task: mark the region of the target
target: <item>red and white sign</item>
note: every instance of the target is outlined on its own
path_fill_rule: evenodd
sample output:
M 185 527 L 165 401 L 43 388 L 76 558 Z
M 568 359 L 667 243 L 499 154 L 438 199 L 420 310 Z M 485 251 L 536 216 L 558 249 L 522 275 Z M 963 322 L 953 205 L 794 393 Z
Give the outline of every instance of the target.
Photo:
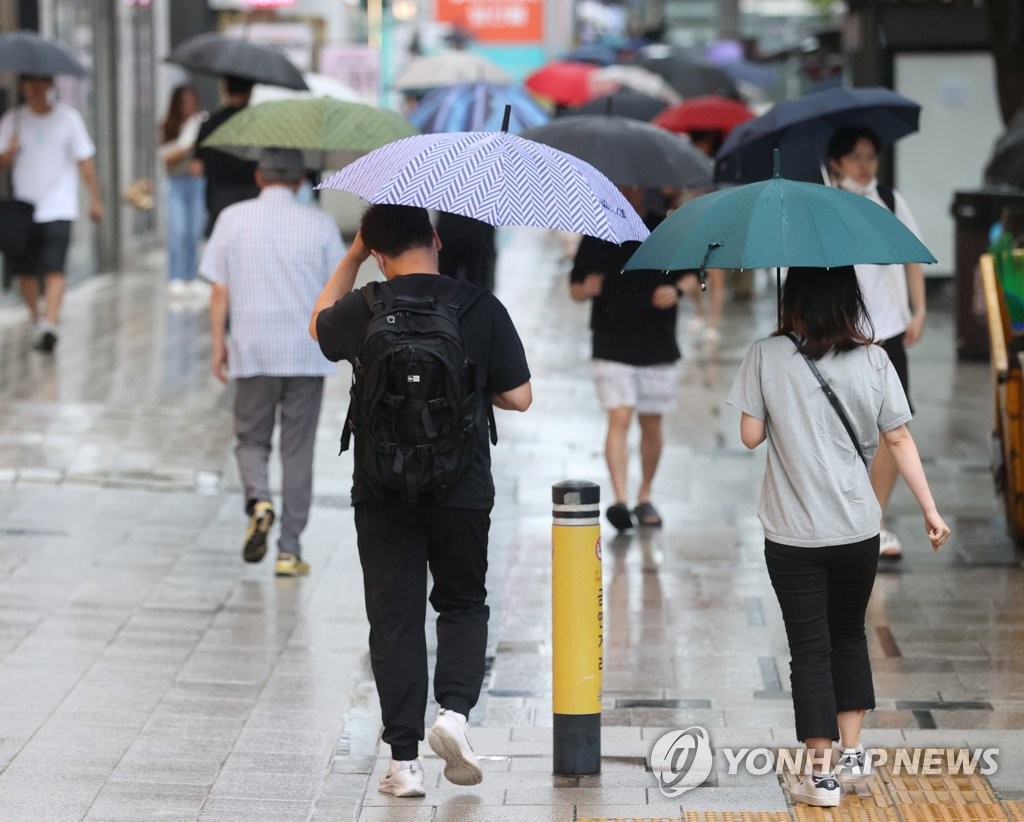
M 436 17 L 439 22 L 449 23 L 465 28 L 480 42 L 539 42 L 543 40 L 544 0 L 437 0 Z

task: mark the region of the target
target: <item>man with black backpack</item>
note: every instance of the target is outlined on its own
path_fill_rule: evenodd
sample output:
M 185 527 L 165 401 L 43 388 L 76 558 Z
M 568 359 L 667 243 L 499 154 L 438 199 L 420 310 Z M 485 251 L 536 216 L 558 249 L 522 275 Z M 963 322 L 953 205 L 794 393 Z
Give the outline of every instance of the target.
M 418 742 L 423 739 L 428 680 L 424 623 L 428 566 L 434 582 L 428 599 L 438 614 L 434 695 L 440 709 L 427 741 L 445 763 L 445 778 L 457 785 L 479 784 L 483 776 L 466 734 L 467 716 L 477 701 L 484 676 L 489 611 L 486 601 L 487 542 L 494 491 L 488 444 L 496 441 L 492 407 L 525 412 L 532 401 L 529 371 L 521 341 L 504 306 L 484 289 L 438 275 L 439 240 L 424 208 L 374 204 L 363 215 L 359 233 L 317 301 L 309 328 L 327 359 L 354 364 L 350 409 L 342 439 L 343 451 L 355 436 L 353 502 L 370 636 L 371 662 L 382 708 L 383 740 L 391 746 L 392 759 L 378 790 L 397 796 L 424 796 L 424 774 L 418 759 Z M 359 266 L 372 255 L 385 279 L 350 294 Z

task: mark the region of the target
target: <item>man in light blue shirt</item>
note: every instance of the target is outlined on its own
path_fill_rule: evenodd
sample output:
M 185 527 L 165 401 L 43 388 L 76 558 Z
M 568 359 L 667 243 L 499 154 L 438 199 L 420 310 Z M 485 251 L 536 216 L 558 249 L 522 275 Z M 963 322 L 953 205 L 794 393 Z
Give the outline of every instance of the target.
M 213 283 L 210 305 L 213 374 L 224 383 L 230 378 L 236 382 L 234 409 L 237 459 L 249 522 L 242 553 L 246 562 L 259 562 L 266 553 L 268 534 L 276 518 L 269 487 L 268 465 L 276 417 L 280 411 L 283 498 L 276 573 L 284 577 L 308 574 L 309 566 L 302 559 L 299 538 L 307 522 L 311 500 L 313 451 L 325 377 L 335 370 L 306 331 L 310 309 L 345 252 L 335 221 L 321 210 L 298 202 L 296 195 L 304 175 L 302 155 L 298 150 L 270 148 L 262 150 L 255 178 L 261 190 L 259 197 L 229 206 L 219 216 L 200 264 L 200 274 Z

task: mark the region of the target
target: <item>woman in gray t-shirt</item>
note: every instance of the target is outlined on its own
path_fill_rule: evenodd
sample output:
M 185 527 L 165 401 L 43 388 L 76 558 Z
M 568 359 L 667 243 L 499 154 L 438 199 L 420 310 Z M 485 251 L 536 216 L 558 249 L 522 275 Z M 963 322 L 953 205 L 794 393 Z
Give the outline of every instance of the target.
M 951 532 L 936 510 L 914 441 L 905 427 L 911 416 L 903 390 L 885 352 L 862 329 L 871 329 L 853 267 L 790 269 L 784 288 L 781 328 L 776 335 L 753 343 L 740 367 L 727 402 L 741 411 L 741 441 L 751 450 L 767 440 L 768 454 L 758 513 L 765 531 L 765 561 L 784 617 L 791 656 L 791 679 L 797 736 L 811 752 L 814 768 L 791 794 L 794 800 L 817 806 L 838 806 L 840 786 L 830 771 L 832 742 L 841 739 L 840 766 L 849 774 L 865 774 L 871 763 L 859 740 L 865 711 L 875 706 L 865 632 L 865 613 L 878 564 L 880 511 L 866 468 L 882 437 L 896 459 L 899 470 L 923 510 L 928 538 L 936 551 Z M 812 361 L 841 402 L 857 441 L 856 446 L 804 357 Z

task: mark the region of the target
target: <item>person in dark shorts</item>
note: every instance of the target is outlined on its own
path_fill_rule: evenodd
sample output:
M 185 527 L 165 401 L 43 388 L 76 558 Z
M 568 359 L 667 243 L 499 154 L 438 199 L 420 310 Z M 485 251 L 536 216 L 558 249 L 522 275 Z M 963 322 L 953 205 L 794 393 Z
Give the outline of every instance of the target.
M 477 702 L 484 677 L 488 616 L 485 583 L 490 516 L 495 494 L 491 466 L 487 425 L 476 428 L 472 461 L 439 501 L 428 494 L 411 501 L 399 492 L 373 490 L 356 458 L 352 498 L 370 634 L 370 657 L 382 709 L 383 739 L 391 748 L 391 762 L 378 787 L 381 792 L 403 797 L 424 795 L 424 773 L 418 759 L 418 742 L 423 739 L 428 681 L 426 640 L 424 628 L 428 567 L 434 583 L 428 600 L 438 613 L 434 694 L 440 710 L 428 738 L 429 746 L 445 761 L 445 778 L 458 785 L 477 785 L 483 776 L 465 730 L 469 712 Z M 441 244 L 425 209 L 394 205 L 373 205 L 364 214 L 358 234 L 314 307 L 309 331 L 329 361 L 354 360 L 360 355 L 362 335 L 372 315 L 360 292 L 350 293 L 359 266 L 372 255 L 395 296 L 446 299 L 453 288 L 468 288 L 439 275 L 438 254 Z M 525 412 L 532 402 L 530 374 L 521 341 L 505 307 L 490 293 L 482 293 L 460 317 L 466 357 L 485 373 L 484 390 L 495 408 Z M 354 432 L 358 452 L 361 434 L 358 425 Z
M 696 283 L 692 272 L 682 275 L 657 271 L 621 271 L 640 243 L 632 242 L 619 245 L 592 237 L 582 238 L 570 275 L 570 294 L 575 301 L 591 300 L 592 368 L 599 400 L 608 417 L 605 453 L 615 500 L 605 513 L 610 523 L 621 532 L 637 525 L 660 528 L 662 520 L 651 499 L 653 481 L 662 450 L 662 416 L 676 408 L 678 389 L 677 363 L 681 355 L 676 339 L 677 305 L 686 287 Z M 632 511 L 628 505 L 627 472 L 629 459 L 628 434 L 635 413 L 640 427 L 641 481 Z M 652 230 L 664 217 L 648 211 L 645 189 L 622 187 L 622 192 Z
M 0 168 L 12 168 L 13 196 L 34 206 L 33 223 L 25 253 L 7 258 L 8 270 L 18 277 L 22 296 L 28 308 L 30 320 L 36 328 L 35 349 L 51 353 L 57 345 L 60 312 L 65 286 L 65 263 L 71 236 L 71 225 L 78 215 L 78 178 L 82 179 L 88 190 L 90 217 L 97 223 L 103 218 L 103 212 L 94 163 L 95 148 L 81 116 L 75 109 L 52 99 L 52 77 L 22 76 L 19 83 L 26 103 L 5 113 L 0 122 Z M 39 310 L 40 283 L 42 287 L 44 311 Z
M 259 196 L 260 190 L 255 182 L 256 162 L 242 159 L 216 149 L 202 147 L 202 142 L 217 128 L 243 109 L 248 106 L 254 83 L 244 78 L 229 76 L 222 79 L 222 96 L 224 105 L 209 116 L 200 128 L 197 140 L 196 158 L 201 161 L 206 182 L 205 192 L 207 213 L 206 233 L 209 237 L 217 217 L 223 209 L 232 204 Z

